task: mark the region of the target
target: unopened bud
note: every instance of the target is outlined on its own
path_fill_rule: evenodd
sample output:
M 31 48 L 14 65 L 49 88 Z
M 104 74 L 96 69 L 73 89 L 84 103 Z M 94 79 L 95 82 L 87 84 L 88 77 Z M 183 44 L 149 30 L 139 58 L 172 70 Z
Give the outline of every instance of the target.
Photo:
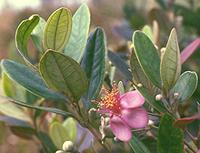
M 174 93 L 174 98 L 177 99 L 179 95 L 179 93 Z
M 161 94 L 157 94 L 159 95 L 156 95 L 155 99 L 157 100 L 155 101 L 160 101 L 162 99 L 162 95 Z
M 139 88 L 143 86 L 140 82 L 139 84 L 138 82 L 137 87 L 139 87 Z
M 161 50 L 161 54 L 162 54 L 165 52 L 166 48 L 164 47 L 162 48 L 161 48 L 160 52 Z
M 75 150 L 74 143 L 71 141 L 65 141 L 62 147 L 63 150 L 67 152 L 74 152 Z
M 62 150 L 58 150 L 54 153 L 64 153 L 66 152 Z

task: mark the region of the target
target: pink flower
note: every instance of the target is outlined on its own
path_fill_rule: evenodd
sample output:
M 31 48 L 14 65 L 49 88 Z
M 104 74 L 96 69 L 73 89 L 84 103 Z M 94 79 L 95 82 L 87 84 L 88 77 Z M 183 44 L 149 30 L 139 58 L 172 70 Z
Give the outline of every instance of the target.
M 98 102 L 99 108 L 100 113 L 104 114 L 108 114 L 110 117 L 110 126 L 113 133 L 119 140 L 124 141 L 128 141 L 132 138 L 132 134 L 131 130 L 134 129 L 143 128 L 147 125 L 148 121 L 148 116 L 146 110 L 141 107 L 144 103 L 144 98 L 137 90 L 125 93 L 125 94 L 120 95 L 117 87 L 114 83 L 113 88 L 110 92 L 108 90 L 104 89 L 105 95 L 102 97 L 100 102 Z
M 200 153 L 200 149 L 196 152 L 199 153 Z

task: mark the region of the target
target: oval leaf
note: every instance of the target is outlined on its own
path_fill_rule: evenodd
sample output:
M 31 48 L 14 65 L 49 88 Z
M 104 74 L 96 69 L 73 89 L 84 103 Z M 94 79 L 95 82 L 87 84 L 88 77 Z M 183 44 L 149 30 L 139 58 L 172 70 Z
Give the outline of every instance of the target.
M 63 146 L 64 142 L 70 140 L 66 129 L 65 128 L 61 123 L 57 122 L 53 122 L 50 126 L 49 133 L 51 138 L 54 143 L 58 148 L 58 149 L 62 149 L 62 144 Z
M 172 88 L 172 92 L 180 94 L 178 96 L 178 100 L 182 102 L 185 101 L 190 98 L 193 94 L 197 87 L 198 81 L 198 77 L 196 73 L 196 72 L 187 71 L 183 73 L 178 80 L 175 85 L 173 89 Z
M 160 59 L 157 53 L 157 51 L 154 45 L 151 41 L 148 36 L 146 36 L 143 32 L 137 31 L 135 32 L 134 33 L 133 38 L 134 50 L 137 58 L 143 70 L 146 75 L 152 82 L 155 86 L 160 87 L 161 87 L 160 71 Z
M 165 114 L 162 118 L 159 127 L 158 136 L 157 147 L 157 152 L 160 153 L 183 153 L 183 134 L 182 130 L 173 126 L 174 120 L 170 115 Z
M 62 92 L 66 94 L 73 102 L 73 100 L 78 101 L 82 95 L 86 92 L 88 87 L 88 83 L 87 78 L 85 73 L 81 68 L 79 64 L 71 58 L 61 53 L 50 50 L 45 53 L 41 59 L 39 67 L 40 67 L 40 71 L 43 78 L 49 87 L 50 87 L 60 92 Z
M 45 27 L 44 36 L 44 48 L 47 49 L 53 49 L 57 51 L 61 51 L 65 48 L 64 47 L 68 41 L 70 36 L 72 25 L 72 19 L 70 11 L 66 8 L 59 8 L 59 9 L 52 13 L 50 17 L 48 18 L 47 23 Z
M 84 49 L 86 45 L 89 30 L 90 22 L 90 12 L 88 7 L 86 4 L 82 4 L 79 8 L 74 15 L 72 19 L 72 29 L 71 34 L 69 40 L 69 41 L 65 47 L 64 52 L 64 53 L 75 60 L 75 61 L 80 62 L 81 59 L 83 55 Z
M 29 57 L 28 53 L 27 44 L 28 46 L 28 41 L 34 28 L 35 28 L 38 23 L 40 19 L 38 15 L 34 15 L 32 16 L 28 19 L 22 21 L 18 27 L 16 31 L 15 37 L 16 43 L 16 45 L 17 49 L 22 56 L 26 62 L 33 66 L 34 63 L 32 59 Z
M 26 66 L 22 64 L 20 64 L 10 60 L 2 60 L 1 62 L 1 66 L 3 70 L 8 76 L 10 79 L 16 82 L 34 94 L 47 99 L 57 101 L 66 101 L 67 99 L 64 95 L 57 93 L 47 88 L 47 87 L 41 77 L 35 72 L 30 69 Z
M 161 61 L 160 72 L 161 78 L 163 85 L 163 87 L 166 92 L 173 87 L 177 80 L 180 75 L 181 69 L 180 53 L 178 43 L 176 31 L 177 30 L 173 29 L 172 30 L 169 37 L 164 54 L 162 56 Z
M 100 92 L 104 77 L 105 69 L 105 53 L 106 47 L 105 36 L 103 31 L 101 28 L 97 28 L 90 36 L 88 40 L 87 45 L 85 50 L 85 54 L 81 63 L 81 65 L 85 71 L 87 76 L 89 80 L 89 87 L 87 92 L 85 96 L 84 97 L 84 103 L 86 106 L 87 108 L 89 105 L 91 100 L 96 98 Z

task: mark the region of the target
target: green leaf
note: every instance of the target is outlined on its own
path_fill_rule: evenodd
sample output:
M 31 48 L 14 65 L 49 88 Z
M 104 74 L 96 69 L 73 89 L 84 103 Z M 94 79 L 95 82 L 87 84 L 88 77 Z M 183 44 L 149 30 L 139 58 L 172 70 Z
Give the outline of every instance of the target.
M 10 79 L 9 78 L 5 73 L 2 73 L 2 87 L 5 95 L 9 97 L 14 99 L 23 101 L 27 103 L 30 103 L 31 104 L 35 102 L 39 97 L 38 97 L 25 89 L 25 88 Z
M 78 101 L 82 95 L 86 92 L 88 87 L 88 83 L 87 78 L 85 73 L 81 68 L 79 64 L 71 58 L 61 53 L 53 51 L 54 50 L 48 50 L 42 57 L 39 65 L 41 74 L 43 78 L 49 86 L 50 87 L 61 92 L 65 94 L 73 101 L 73 100 Z
M 56 108 L 47 107 L 39 106 L 28 104 L 18 100 L 13 100 L 13 99 L 1 96 L 0 97 L 1 98 L 7 100 L 7 102 L 11 102 L 15 104 L 20 106 L 29 108 L 38 110 L 45 111 L 58 114 L 66 117 L 71 116 L 72 116 L 72 114 Z
M 187 71 L 185 72 L 180 76 L 175 85 L 173 89 L 172 90 L 173 93 L 178 93 L 178 100 L 182 102 L 187 100 L 192 96 L 196 89 L 198 84 L 198 77 L 196 73 L 196 72 Z
M 130 142 L 129 143 L 129 144 L 131 148 L 134 152 L 135 153 L 150 153 L 149 149 L 142 143 L 144 142 L 142 142 L 135 136 L 133 136 Z
M 160 87 L 161 87 L 160 71 L 160 59 L 157 53 L 157 51 L 154 45 L 151 41 L 148 36 L 146 36 L 143 32 L 137 31 L 135 33 L 134 31 L 133 38 L 134 50 L 137 58 L 143 70 L 147 77 L 148 78 L 150 79 L 155 86 Z
M 108 50 L 108 54 L 107 54 L 109 59 L 115 67 L 119 69 L 119 70 L 124 76 L 127 80 L 132 81 L 132 75 L 129 69 L 129 66 L 128 65 L 118 54 Z
M 27 44 L 28 46 L 28 41 L 34 28 L 35 28 L 39 21 L 39 16 L 37 15 L 32 15 L 29 19 L 23 20 L 18 27 L 16 31 L 15 37 L 16 45 L 17 48 L 19 52 L 27 63 L 33 66 L 34 63 L 32 59 L 29 57 L 28 53 Z
M 72 29 L 70 37 L 68 42 L 66 46 L 65 45 L 64 53 L 75 60 L 75 61 L 80 62 L 81 59 L 83 55 L 84 49 L 86 45 L 89 30 L 90 22 L 90 12 L 88 7 L 86 4 L 82 4 L 79 8 L 74 15 L 72 19 Z
M 7 99 L 2 99 L 1 97 L 0 106 L 0 113 L 5 115 L 11 117 L 21 120 L 29 122 L 31 121 L 31 118 L 28 116 L 29 115 L 25 113 L 24 110 L 20 108 L 14 104 L 9 102 Z
M 90 102 L 92 99 L 96 99 L 101 89 L 104 78 L 105 70 L 105 54 L 106 48 L 105 35 L 103 29 L 99 28 L 97 28 L 90 36 L 87 43 L 84 56 L 82 60 L 81 65 L 85 71 L 87 76 L 89 80 L 89 87 L 87 92 L 85 96 L 84 97 L 84 103 L 86 106 L 87 108 L 90 104 Z
M 58 149 L 62 149 L 62 146 L 64 142 L 70 140 L 69 137 L 69 136 L 66 129 L 65 128 L 61 123 L 57 122 L 54 122 L 50 125 L 49 134 L 54 143 L 57 147 Z
M 1 63 L 1 67 L 4 73 L 6 73 L 10 79 L 18 83 L 29 91 L 38 96 L 43 97 L 50 100 L 59 101 L 66 101 L 67 99 L 64 95 L 57 93 L 53 91 L 48 88 L 47 87 L 44 82 L 38 74 L 30 69 L 26 66 L 22 64 L 20 64 L 10 60 L 2 60 Z
M 144 32 L 149 38 L 153 43 L 153 32 L 150 26 L 146 25 L 142 28 L 142 32 Z
M 32 39 L 35 45 L 38 50 L 38 51 L 43 52 L 43 42 L 44 32 L 44 28 L 46 24 L 46 22 L 41 16 L 38 23 L 36 26 L 33 30 L 31 34 Z
M 167 43 L 166 48 L 163 54 L 161 59 L 160 72 L 161 78 L 163 85 L 164 90 L 167 92 L 174 86 L 176 82 L 180 75 L 181 69 L 180 53 L 178 43 L 176 31 L 175 29 L 172 29 Z
M 155 97 L 151 96 L 149 93 L 149 92 L 146 88 L 142 86 L 143 87 L 136 87 L 138 91 L 142 94 L 148 104 L 154 108 L 159 112 L 162 113 L 166 113 L 167 111 L 162 102 L 161 101 L 157 101 L 156 102 Z
M 71 141 L 75 142 L 75 141 L 77 137 L 77 122 L 71 117 L 68 118 L 64 121 L 62 125 L 64 126 L 67 131 L 69 138 Z
M 183 133 L 181 129 L 173 127 L 174 119 L 169 115 L 165 114 L 162 118 L 159 127 L 158 136 L 157 147 L 158 145 L 157 149 L 158 153 L 183 153 Z
M 69 39 L 71 33 L 72 25 L 72 19 L 70 11 L 66 8 L 60 8 L 51 14 L 51 15 L 48 19 L 45 27 L 44 36 L 44 48 L 47 49 L 52 49 L 58 51 L 63 51 L 64 48 Z

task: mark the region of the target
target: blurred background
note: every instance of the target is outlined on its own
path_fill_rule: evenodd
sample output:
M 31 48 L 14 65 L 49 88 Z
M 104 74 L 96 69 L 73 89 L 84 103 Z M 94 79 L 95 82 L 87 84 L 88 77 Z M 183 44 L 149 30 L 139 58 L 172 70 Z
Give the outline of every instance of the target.
M 103 27 L 106 33 L 107 39 L 107 44 L 109 49 L 118 53 L 122 58 L 126 58 L 128 50 L 128 43 L 131 39 L 134 30 L 142 29 L 146 24 L 153 28 L 157 27 L 157 44 L 158 48 L 165 46 L 169 33 L 172 27 L 176 27 L 178 34 L 180 48 L 181 50 L 200 35 L 200 0 L 0 0 L 0 59 L 7 58 L 14 59 L 21 62 L 22 60 L 17 51 L 15 45 L 15 31 L 20 22 L 33 14 L 38 14 L 47 20 L 48 16 L 55 10 L 60 7 L 66 7 L 71 9 L 73 14 L 82 2 L 87 3 L 90 9 L 91 15 L 91 31 L 97 26 Z M 11 134 L 8 128 L 6 133 L 0 131 L 0 153 L 37 153 L 37 141 L 34 142 L 22 139 Z M 193 70 L 200 74 L 199 64 L 200 66 L 200 52 L 198 51 L 183 65 L 183 69 Z M 198 89 L 191 101 L 199 101 L 200 86 L 198 84 Z M 188 105 L 194 105 L 190 108 L 192 112 L 195 107 L 196 103 L 189 102 Z M 30 49 L 34 51 L 34 49 L 30 40 Z

